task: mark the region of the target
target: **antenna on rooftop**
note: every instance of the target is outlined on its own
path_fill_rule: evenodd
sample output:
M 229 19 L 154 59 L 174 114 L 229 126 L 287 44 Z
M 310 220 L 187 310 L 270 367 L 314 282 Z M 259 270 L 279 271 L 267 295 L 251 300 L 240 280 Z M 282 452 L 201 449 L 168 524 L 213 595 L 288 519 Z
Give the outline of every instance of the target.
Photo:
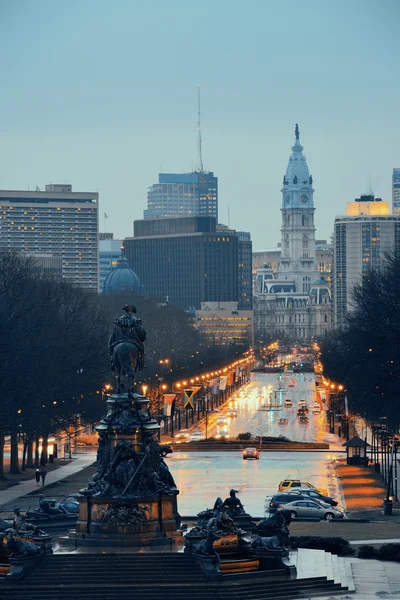
M 197 160 L 196 171 L 202 173 L 204 172 L 203 166 L 202 155 L 202 147 L 201 124 L 201 116 L 200 93 L 200 84 L 197 88 L 198 106 L 198 119 L 197 123 L 198 135 L 198 153 Z
M 371 186 L 371 175 L 369 172 L 369 194 L 372 195 L 373 195 L 373 192 Z

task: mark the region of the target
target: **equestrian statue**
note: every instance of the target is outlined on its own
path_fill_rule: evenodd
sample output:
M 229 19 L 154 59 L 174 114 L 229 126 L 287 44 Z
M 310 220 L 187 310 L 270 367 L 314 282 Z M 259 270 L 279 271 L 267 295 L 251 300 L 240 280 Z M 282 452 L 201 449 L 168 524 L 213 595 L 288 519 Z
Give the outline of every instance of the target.
M 141 370 L 145 367 L 144 358 L 144 342 L 146 338 L 146 333 L 142 326 L 142 320 L 134 316 L 137 308 L 132 304 L 128 304 L 123 307 L 124 314 L 115 320 L 112 332 L 109 339 L 108 346 L 111 359 L 111 369 L 115 373 L 117 380 L 117 394 L 125 393 L 132 394 L 136 371 Z

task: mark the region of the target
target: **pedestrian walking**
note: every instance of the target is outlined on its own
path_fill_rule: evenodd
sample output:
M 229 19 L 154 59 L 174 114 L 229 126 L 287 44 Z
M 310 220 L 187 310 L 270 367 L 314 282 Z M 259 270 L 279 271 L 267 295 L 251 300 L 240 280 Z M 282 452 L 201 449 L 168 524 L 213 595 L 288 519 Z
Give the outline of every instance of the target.
M 41 476 L 40 474 L 40 470 L 37 468 L 35 473 L 36 483 L 39 484 L 40 484 L 40 480 Z
M 45 480 L 47 473 L 44 467 L 43 466 L 40 472 L 40 476 L 42 480 L 42 486 L 44 486 L 45 482 Z

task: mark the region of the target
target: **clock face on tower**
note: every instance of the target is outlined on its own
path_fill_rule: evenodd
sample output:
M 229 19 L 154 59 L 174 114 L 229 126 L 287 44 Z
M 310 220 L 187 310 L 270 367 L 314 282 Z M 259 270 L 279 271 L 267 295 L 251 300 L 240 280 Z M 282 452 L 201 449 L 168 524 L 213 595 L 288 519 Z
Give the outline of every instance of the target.
M 308 196 L 306 194 L 302 194 L 300 199 L 302 203 L 307 203 L 308 201 Z
M 285 200 L 288 205 L 290 202 L 290 195 L 286 195 Z

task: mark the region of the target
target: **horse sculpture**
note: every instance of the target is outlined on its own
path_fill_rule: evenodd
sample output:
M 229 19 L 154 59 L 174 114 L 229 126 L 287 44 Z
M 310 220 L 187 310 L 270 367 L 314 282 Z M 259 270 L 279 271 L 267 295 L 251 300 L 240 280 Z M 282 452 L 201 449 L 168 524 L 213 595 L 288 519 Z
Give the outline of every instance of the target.
M 113 330 L 109 339 L 109 348 L 111 359 L 111 368 L 115 372 L 117 380 L 117 393 L 120 394 L 125 392 L 132 393 L 136 371 L 144 369 L 144 342 L 146 338 L 146 333 L 142 326 L 142 321 L 132 314 L 136 312 L 136 308 L 132 305 L 126 305 L 123 309 L 126 313 L 115 320 Z

